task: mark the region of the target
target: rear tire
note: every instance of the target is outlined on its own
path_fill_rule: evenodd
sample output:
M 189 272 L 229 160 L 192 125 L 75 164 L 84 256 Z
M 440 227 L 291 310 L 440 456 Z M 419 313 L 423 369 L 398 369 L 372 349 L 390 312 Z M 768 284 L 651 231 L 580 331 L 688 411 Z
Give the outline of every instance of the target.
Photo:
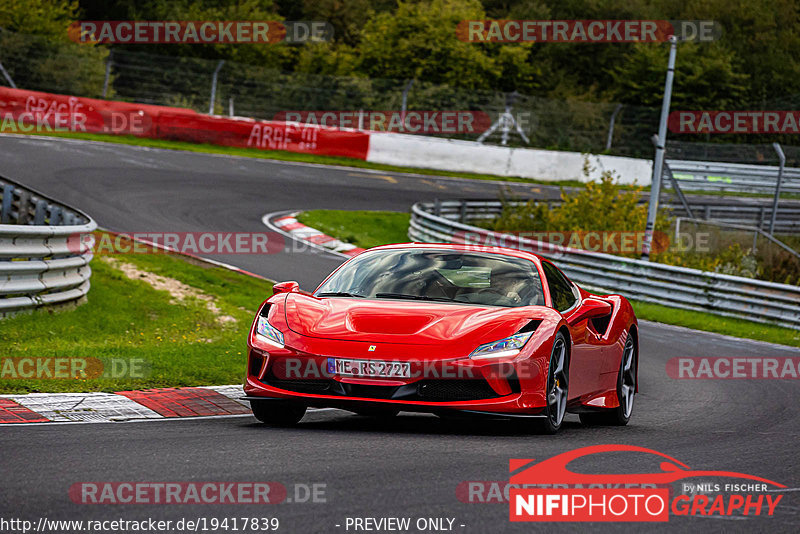
M 629 332 L 623 351 L 620 368 L 618 372 L 617 389 L 617 394 L 619 401 L 619 407 L 599 412 L 580 413 L 580 419 L 583 425 L 626 426 L 631 418 L 636 388 L 636 372 L 638 364 L 638 354 L 633 339 L 633 335 Z
M 292 426 L 298 423 L 302 419 L 306 412 L 306 406 L 289 401 L 277 400 L 251 400 L 250 402 L 253 415 L 262 423 L 272 426 Z
M 538 432 L 545 434 L 555 434 L 560 430 L 566 411 L 568 394 L 569 358 L 568 342 L 562 332 L 558 332 L 555 337 L 548 367 L 547 394 L 547 404 L 543 413 L 546 417 L 536 419 L 536 428 Z

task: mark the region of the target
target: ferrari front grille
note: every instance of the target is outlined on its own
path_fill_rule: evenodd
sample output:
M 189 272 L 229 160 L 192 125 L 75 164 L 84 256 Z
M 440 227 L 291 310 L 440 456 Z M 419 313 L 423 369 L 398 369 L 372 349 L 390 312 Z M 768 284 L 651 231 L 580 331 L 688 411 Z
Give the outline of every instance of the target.
M 320 379 L 279 379 L 270 374 L 264 379 L 264 383 L 274 387 L 299 393 L 326 393 L 330 388 L 330 380 Z
M 418 394 L 421 400 L 432 401 L 452 401 L 477 400 L 498 397 L 498 394 L 491 388 L 487 382 L 481 379 L 473 379 L 469 380 L 431 380 L 419 382 L 418 390 Z
M 355 384 L 323 379 L 294 379 L 278 378 L 270 372 L 262 381 L 267 385 L 298 393 L 319 394 L 348 397 L 375 399 L 394 399 L 411 401 L 415 400 L 431 402 L 449 402 L 497 398 L 499 396 L 484 379 L 457 380 L 425 380 L 401 386 L 391 386 Z

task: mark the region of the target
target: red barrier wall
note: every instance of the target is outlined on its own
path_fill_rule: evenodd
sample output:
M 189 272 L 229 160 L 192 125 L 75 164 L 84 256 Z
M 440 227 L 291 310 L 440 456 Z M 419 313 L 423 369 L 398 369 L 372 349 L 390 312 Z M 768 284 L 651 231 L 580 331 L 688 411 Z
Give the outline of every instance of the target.
M 58 129 L 79 132 L 127 135 L 266 150 L 282 150 L 322 155 L 340 156 L 366 160 L 369 143 L 369 133 L 343 130 L 302 124 L 207 116 L 188 109 L 101 100 L 0 87 L 0 131 L 46 132 Z
M 347 131 L 304 124 L 215 117 L 199 114 L 192 115 L 176 114 L 166 112 L 161 114 L 159 125 L 159 138 L 267 150 L 282 150 L 323 155 L 341 156 L 366 160 L 369 143 L 369 134 L 364 132 Z

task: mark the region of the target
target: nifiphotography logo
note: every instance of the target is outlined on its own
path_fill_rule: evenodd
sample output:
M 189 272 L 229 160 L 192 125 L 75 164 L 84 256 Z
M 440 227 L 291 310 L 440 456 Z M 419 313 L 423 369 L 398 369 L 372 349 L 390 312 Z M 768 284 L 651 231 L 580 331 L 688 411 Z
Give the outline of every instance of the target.
M 783 495 L 768 492 L 768 487 L 787 488 L 781 484 L 761 477 L 729 471 L 694 470 L 680 461 L 661 452 L 637 446 L 609 444 L 586 447 L 563 453 L 537 463 L 531 459 L 510 459 L 510 476 L 509 520 L 518 522 L 668 522 L 671 515 L 682 516 L 725 516 L 744 515 L 772 516 Z M 586 474 L 573 472 L 567 467 L 570 462 L 590 455 L 611 452 L 630 452 L 651 454 L 663 458 L 660 472 L 627 474 Z M 682 483 L 683 490 L 692 492 L 697 488 L 707 489 L 718 494 L 671 494 L 669 484 L 699 477 L 703 483 Z M 709 483 L 708 478 L 745 479 L 724 483 Z

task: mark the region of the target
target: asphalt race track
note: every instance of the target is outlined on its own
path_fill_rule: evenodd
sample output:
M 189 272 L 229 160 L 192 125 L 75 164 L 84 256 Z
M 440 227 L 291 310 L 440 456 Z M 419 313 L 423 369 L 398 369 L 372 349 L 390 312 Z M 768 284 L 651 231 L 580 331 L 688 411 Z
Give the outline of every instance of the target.
M 789 487 L 772 518 L 751 516 L 726 518 L 674 517 L 653 530 L 756 531 L 797 532 L 800 527 L 800 388 L 797 380 L 673 380 L 665 372 L 666 360 L 678 356 L 798 356 L 799 350 L 643 322 L 641 326 L 640 390 L 630 425 L 622 428 L 585 428 L 571 415 L 557 436 L 533 435 L 518 423 L 477 420 L 442 420 L 433 416 L 404 414 L 392 420 L 376 420 L 336 410 L 311 411 L 296 429 L 269 429 L 249 417 L 98 424 L 51 424 L 0 428 L 0 517 L 64 519 L 279 517 L 281 532 L 346 532 L 347 517 L 411 517 L 454 518 L 453 531 L 474 533 L 563 528 L 558 525 L 509 524 L 507 504 L 462 503 L 455 492 L 462 481 L 507 481 L 509 458 L 545 459 L 574 448 L 599 444 L 630 444 L 655 449 L 698 469 L 736 471 L 775 480 Z M 269 212 L 315 208 L 405 210 L 415 201 L 437 198 L 483 198 L 496 195 L 498 183 L 437 178 L 72 141 L 0 136 L 0 175 L 17 180 L 90 213 L 103 228 L 120 231 L 263 231 L 262 216 Z M 325 502 L 290 502 L 274 505 L 112 505 L 78 505 L 67 494 L 71 484 L 91 481 L 273 481 L 283 483 L 294 501 L 295 485 L 325 484 Z M 329 254 L 304 252 L 214 258 L 278 280 L 297 279 L 308 290 L 342 260 Z M 659 472 L 658 462 L 648 455 L 616 454 L 580 461 L 576 470 L 595 473 Z M 616 523 L 585 525 L 586 530 L 621 531 L 642 526 Z M 512 186 L 521 193 L 557 194 L 556 190 L 523 184 Z

